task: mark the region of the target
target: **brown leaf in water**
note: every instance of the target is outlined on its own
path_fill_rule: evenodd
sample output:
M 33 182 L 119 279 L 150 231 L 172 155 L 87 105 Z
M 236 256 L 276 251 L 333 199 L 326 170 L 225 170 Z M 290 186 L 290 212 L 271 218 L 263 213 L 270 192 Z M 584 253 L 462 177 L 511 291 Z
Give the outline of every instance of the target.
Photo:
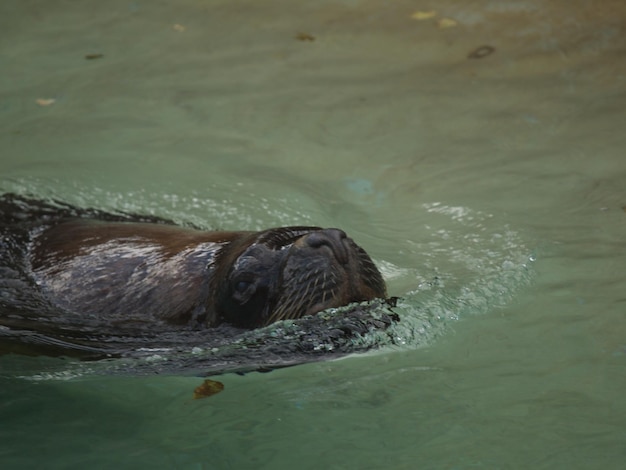
M 315 37 L 308 33 L 300 32 L 295 36 L 297 40 L 303 41 L 307 41 L 311 42 L 315 40 Z
M 99 59 L 104 57 L 104 54 L 100 53 L 94 53 L 92 54 L 86 54 L 85 57 L 86 60 L 90 60 Z
M 205 398 L 216 394 L 220 392 L 224 389 L 224 385 L 220 382 L 207 379 L 205 379 L 203 383 L 199 386 L 194 389 L 194 393 L 193 398 L 198 399 Z

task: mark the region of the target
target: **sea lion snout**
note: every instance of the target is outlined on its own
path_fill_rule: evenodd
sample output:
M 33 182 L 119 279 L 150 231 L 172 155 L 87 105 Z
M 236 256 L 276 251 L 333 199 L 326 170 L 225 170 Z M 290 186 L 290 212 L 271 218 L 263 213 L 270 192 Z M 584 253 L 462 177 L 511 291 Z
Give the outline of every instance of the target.
M 311 248 L 321 248 L 325 246 L 329 248 L 339 263 L 343 265 L 347 264 L 349 260 L 349 251 L 346 245 L 347 235 L 343 230 L 332 228 L 330 229 L 325 229 L 313 232 L 303 237 L 303 242 Z

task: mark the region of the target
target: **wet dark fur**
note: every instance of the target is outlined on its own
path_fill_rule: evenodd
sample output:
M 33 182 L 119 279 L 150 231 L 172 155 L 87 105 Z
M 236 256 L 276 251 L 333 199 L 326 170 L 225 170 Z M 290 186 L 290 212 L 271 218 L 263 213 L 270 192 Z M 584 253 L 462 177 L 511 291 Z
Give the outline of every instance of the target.
M 209 232 L 176 226 L 161 218 L 120 213 L 115 214 L 4 194 L 0 199 L 0 344 L 4 335 L 28 348 L 35 344 L 63 349 L 100 350 L 103 338 L 115 342 L 121 337 L 130 338 L 165 333 L 171 330 L 197 332 L 225 325 L 240 328 L 256 328 L 279 320 L 314 315 L 324 309 L 387 296 L 384 281 L 368 255 L 340 230 L 312 227 L 286 227 L 257 232 Z

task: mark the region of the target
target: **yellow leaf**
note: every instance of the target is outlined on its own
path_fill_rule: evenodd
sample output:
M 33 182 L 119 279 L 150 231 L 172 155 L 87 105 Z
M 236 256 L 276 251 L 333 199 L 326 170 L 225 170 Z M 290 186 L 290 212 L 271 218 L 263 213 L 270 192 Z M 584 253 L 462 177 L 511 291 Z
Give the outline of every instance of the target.
M 437 26 L 442 29 L 453 27 L 457 26 L 458 22 L 454 20 L 449 18 L 442 18 L 437 22 Z
M 53 104 L 57 101 L 56 100 L 52 98 L 40 98 L 36 100 L 36 104 L 43 107 L 52 105 Z
M 418 20 L 424 20 L 432 18 L 436 16 L 436 11 L 432 10 L 430 11 L 418 11 L 414 12 L 411 16 L 411 18 Z

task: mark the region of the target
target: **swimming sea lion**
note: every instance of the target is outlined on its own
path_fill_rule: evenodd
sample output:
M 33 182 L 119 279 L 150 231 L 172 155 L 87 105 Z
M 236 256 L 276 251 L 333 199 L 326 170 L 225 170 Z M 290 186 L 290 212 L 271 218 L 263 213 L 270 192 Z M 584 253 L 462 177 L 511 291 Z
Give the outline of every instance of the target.
M 35 236 L 30 254 L 33 278 L 45 296 L 54 304 L 74 313 L 123 320 L 124 316 L 163 320 L 168 322 L 201 324 L 209 327 L 224 323 L 246 328 L 263 326 L 275 321 L 315 314 L 322 310 L 385 296 L 385 285 L 379 272 L 367 254 L 340 230 L 315 227 L 285 227 L 256 232 L 206 232 L 165 225 L 120 222 L 114 223 L 78 219 L 59 223 Z
M 79 322 L 104 321 L 111 325 L 133 324 L 140 330 L 156 322 L 195 327 L 211 327 L 227 324 L 242 328 L 256 328 L 279 320 L 294 319 L 351 303 L 387 297 L 382 276 L 366 252 L 341 230 L 315 227 L 280 227 L 257 232 L 245 231 L 211 232 L 158 223 L 103 219 L 96 211 L 78 216 L 66 209 L 53 216 L 47 213 L 28 225 L 27 245 L 22 250 L 24 271 L 29 279 L 28 284 L 49 304 L 66 312 Z M 29 222 L 5 210 L 3 240 L 7 247 L 13 224 Z

